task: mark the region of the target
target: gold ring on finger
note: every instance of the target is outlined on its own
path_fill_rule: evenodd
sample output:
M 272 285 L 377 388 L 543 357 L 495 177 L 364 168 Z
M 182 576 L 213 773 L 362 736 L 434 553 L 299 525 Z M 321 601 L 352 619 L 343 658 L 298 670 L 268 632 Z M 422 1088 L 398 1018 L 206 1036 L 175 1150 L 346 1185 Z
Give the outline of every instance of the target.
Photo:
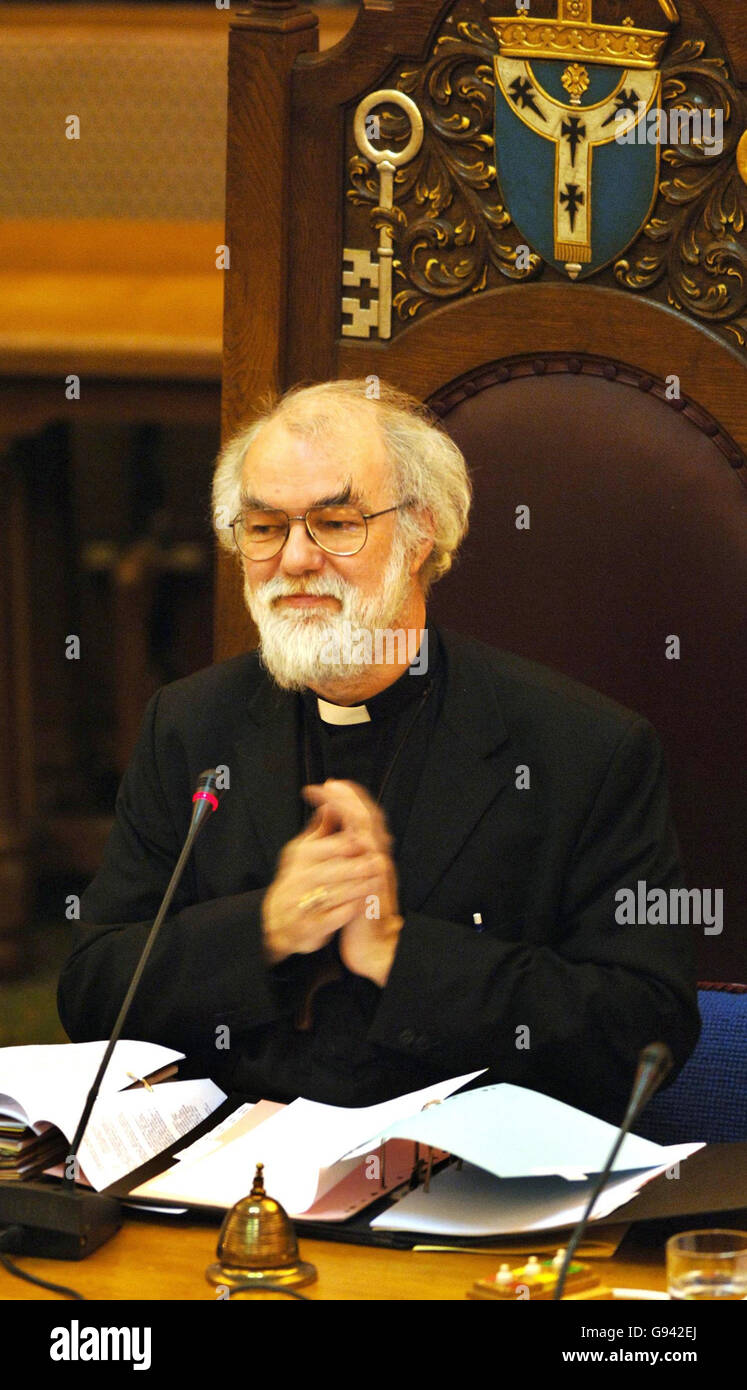
M 303 895 L 299 900 L 297 905 L 298 911 L 305 911 L 321 905 L 329 896 L 328 890 L 323 887 L 319 887 Z

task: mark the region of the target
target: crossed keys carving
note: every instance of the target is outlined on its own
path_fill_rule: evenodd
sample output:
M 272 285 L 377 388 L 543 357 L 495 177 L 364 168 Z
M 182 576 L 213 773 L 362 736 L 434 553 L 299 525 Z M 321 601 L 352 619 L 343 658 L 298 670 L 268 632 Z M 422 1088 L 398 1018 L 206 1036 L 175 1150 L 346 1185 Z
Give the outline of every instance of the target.
M 412 99 L 395 89 L 383 89 L 370 94 L 359 103 L 354 116 L 354 136 L 360 153 L 377 167 L 379 178 L 379 206 L 372 211 L 372 219 L 383 212 L 392 212 L 394 203 L 394 178 L 396 169 L 414 159 L 422 145 L 424 130 L 422 115 Z M 344 248 L 342 284 L 346 288 L 361 287 L 365 280 L 377 294 L 366 307 L 359 298 L 343 295 L 341 305 L 343 313 L 351 315 L 351 322 L 342 324 L 341 335 L 369 338 L 371 328 L 376 328 L 380 339 L 390 339 L 391 333 L 393 239 L 391 224 L 383 218 L 379 225 L 378 260 L 366 249 Z M 367 120 L 373 108 L 386 102 L 400 108 L 409 119 L 411 128 L 409 140 L 401 150 L 376 149 L 369 138 Z

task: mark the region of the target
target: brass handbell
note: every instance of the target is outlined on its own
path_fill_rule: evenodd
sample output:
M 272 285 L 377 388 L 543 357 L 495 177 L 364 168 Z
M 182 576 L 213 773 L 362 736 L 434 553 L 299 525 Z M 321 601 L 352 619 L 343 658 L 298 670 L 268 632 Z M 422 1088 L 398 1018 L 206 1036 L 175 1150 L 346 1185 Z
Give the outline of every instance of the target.
M 296 1236 L 291 1222 L 282 1206 L 266 1194 L 263 1181 L 263 1164 L 258 1162 L 250 1194 L 241 1199 L 227 1212 L 220 1231 L 217 1249 L 218 1261 L 207 1268 L 206 1277 L 212 1284 L 233 1287 L 245 1282 L 291 1286 L 305 1285 L 314 1281 L 318 1275 L 315 1266 L 300 1260 Z

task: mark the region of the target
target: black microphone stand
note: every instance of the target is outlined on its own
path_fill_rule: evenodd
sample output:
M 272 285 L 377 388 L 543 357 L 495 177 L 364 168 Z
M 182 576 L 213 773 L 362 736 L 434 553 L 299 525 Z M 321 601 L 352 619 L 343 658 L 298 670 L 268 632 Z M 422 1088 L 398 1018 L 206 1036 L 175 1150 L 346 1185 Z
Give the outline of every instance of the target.
M 664 1043 L 653 1043 L 644 1048 L 639 1057 L 639 1064 L 630 1100 L 617 1137 L 603 1170 L 599 1176 L 580 1221 L 576 1227 L 566 1250 L 553 1296 L 553 1302 L 561 1299 L 566 1278 L 572 1259 L 585 1231 L 590 1214 L 606 1182 L 624 1139 L 633 1123 L 671 1068 L 673 1061 L 669 1048 Z
M 2 1240 L 2 1249 L 9 1253 L 21 1253 L 49 1258 L 82 1259 L 107 1241 L 121 1226 L 121 1202 L 105 1194 L 74 1187 L 78 1151 L 106 1071 L 125 1022 L 135 993 L 181 877 L 196 836 L 212 811 L 216 810 L 222 789 L 217 787 L 217 772 L 212 769 L 201 774 L 193 798 L 195 806 L 187 836 L 155 920 L 151 928 L 98 1070 L 90 1089 L 65 1162 L 65 1175 L 61 1185 L 36 1180 L 18 1184 L 0 1183 L 0 1227 L 7 1227 Z

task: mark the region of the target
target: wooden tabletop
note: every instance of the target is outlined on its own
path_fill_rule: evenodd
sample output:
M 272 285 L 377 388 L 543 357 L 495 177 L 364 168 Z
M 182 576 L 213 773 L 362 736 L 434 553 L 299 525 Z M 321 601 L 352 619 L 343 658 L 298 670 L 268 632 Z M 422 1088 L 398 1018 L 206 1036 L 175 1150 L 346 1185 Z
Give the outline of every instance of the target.
M 216 1289 L 205 1279 L 205 1270 L 216 1258 L 218 1227 L 183 1223 L 183 1219 L 127 1220 L 118 1234 L 84 1261 L 72 1262 L 15 1257 L 21 1268 L 53 1282 L 70 1286 L 92 1300 L 216 1300 Z M 317 1266 L 318 1280 L 301 1291 L 313 1300 L 370 1301 L 427 1301 L 464 1300 L 474 1281 L 493 1272 L 505 1257 L 481 1253 L 396 1251 L 304 1239 L 299 1242 L 301 1258 Z M 632 1227 L 615 1257 L 592 1262 L 605 1283 L 614 1287 L 665 1291 L 666 1285 L 663 1248 L 645 1246 Z M 58 1295 L 18 1280 L 0 1267 L 0 1300 L 33 1300 L 58 1299 Z M 277 1300 L 284 1295 L 257 1293 L 245 1297 Z

